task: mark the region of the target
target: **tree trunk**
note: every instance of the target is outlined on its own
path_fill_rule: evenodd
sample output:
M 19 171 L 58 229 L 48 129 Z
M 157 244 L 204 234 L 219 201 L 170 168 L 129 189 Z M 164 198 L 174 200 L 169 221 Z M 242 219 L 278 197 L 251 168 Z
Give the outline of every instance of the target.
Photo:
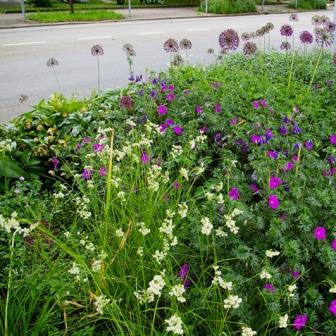
M 69 0 L 70 9 L 70 13 L 73 14 L 74 14 L 74 8 L 73 1 L 75 0 Z

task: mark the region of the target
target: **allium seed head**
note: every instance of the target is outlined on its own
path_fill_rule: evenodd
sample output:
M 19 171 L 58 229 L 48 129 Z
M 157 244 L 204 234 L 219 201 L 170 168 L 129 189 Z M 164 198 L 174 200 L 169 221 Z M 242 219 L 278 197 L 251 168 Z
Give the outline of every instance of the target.
M 330 32 L 323 29 L 318 33 L 316 35 L 316 42 L 318 45 L 322 47 L 326 47 L 330 46 L 333 42 L 334 38 L 333 33 Z
M 258 29 L 255 33 L 257 37 L 262 37 L 264 35 L 264 31 L 262 29 Z
M 312 24 L 316 26 L 318 26 L 322 24 L 322 20 L 321 16 L 318 15 L 314 15 L 312 18 Z
M 336 29 L 336 24 L 333 22 L 330 21 L 324 24 L 324 29 L 329 32 L 334 32 Z
M 258 50 L 256 43 L 248 41 L 248 42 L 245 43 L 243 47 L 243 51 L 244 55 L 249 56 L 256 54 Z
M 274 25 L 270 22 L 266 24 L 266 26 L 268 29 L 270 31 L 274 29 Z
M 178 51 L 179 49 L 179 47 L 177 41 L 174 39 L 170 38 L 164 42 L 164 49 L 167 53 L 171 52 L 175 52 L 174 53 Z
M 215 52 L 213 48 L 208 48 L 207 53 L 208 54 L 214 54 Z
M 136 53 L 133 46 L 131 44 L 127 43 L 125 44 L 124 44 L 122 48 L 124 52 L 125 51 L 127 55 L 127 56 L 131 57 L 136 56 Z
M 220 34 L 219 39 L 219 44 L 222 49 L 232 50 L 236 50 L 238 47 L 240 42 L 238 33 L 235 30 L 231 29 L 227 29 Z
M 56 59 L 52 57 L 53 58 L 48 59 L 47 64 L 46 62 L 47 66 L 47 67 L 51 67 L 52 68 L 59 65 L 59 63 Z
M 94 45 L 91 49 L 91 54 L 94 56 L 100 56 L 104 54 L 104 50 L 103 50 L 102 46 L 98 45 Z
M 248 41 L 250 38 L 250 34 L 246 32 L 244 32 L 243 34 L 242 32 L 241 39 L 244 41 Z
M 321 22 L 323 25 L 329 22 L 330 22 L 330 21 L 329 17 L 328 17 L 324 15 L 322 16 L 321 17 Z
M 190 40 L 186 39 L 182 39 L 180 42 L 180 49 L 190 50 L 192 46 L 192 42 Z
M 285 50 L 287 51 L 291 49 L 291 46 L 289 42 L 288 42 L 285 41 L 281 43 L 281 47 L 280 45 L 281 50 Z
M 298 22 L 299 20 L 298 15 L 294 13 L 292 13 L 289 17 L 289 21 L 294 22 Z

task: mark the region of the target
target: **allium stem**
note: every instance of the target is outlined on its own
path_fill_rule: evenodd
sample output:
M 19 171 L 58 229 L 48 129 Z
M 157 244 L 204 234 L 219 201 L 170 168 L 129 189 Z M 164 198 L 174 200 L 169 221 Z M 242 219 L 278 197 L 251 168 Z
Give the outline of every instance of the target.
M 54 73 L 54 77 L 55 76 L 59 91 L 61 92 L 61 88 L 60 83 L 57 76 L 54 65 L 52 68 Z
M 292 54 L 292 58 L 290 71 L 289 76 L 288 85 L 288 89 L 290 88 L 292 76 L 294 63 L 294 59 L 295 53 L 293 49 Z
M 10 294 L 12 275 L 12 265 L 14 250 L 15 236 L 17 232 L 16 230 L 13 234 L 10 246 L 10 263 L 8 273 L 7 296 L 6 294 L 6 298 L 5 315 L 5 336 L 9 336 L 8 319 L 8 311 Z
M 306 93 L 308 94 L 310 92 L 312 84 L 315 78 L 319 64 L 323 53 L 323 49 L 321 48 L 315 67 L 311 80 Z
M 111 197 L 112 185 L 111 181 L 112 177 L 113 157 L 114 136 L 114 129 L 112 129 L 111 134 L 110 151 L 109 156 L 109 160 L 107 178 L 107 188 L 106 195 L 105 214 L 105 219 L 106 223 L 108 221 L 110 205 L 111 201 Z
M 97 61 L 98 75 L 98 91 L 100 94 L 100 68 L 99 55 L 97 55 Z

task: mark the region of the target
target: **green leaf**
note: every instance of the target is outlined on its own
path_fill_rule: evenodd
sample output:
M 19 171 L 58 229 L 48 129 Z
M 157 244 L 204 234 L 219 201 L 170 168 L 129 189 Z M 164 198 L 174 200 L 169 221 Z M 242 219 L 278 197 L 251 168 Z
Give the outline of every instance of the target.
M 24 170 L 17 164 L 17 162 L 12 160 L 5 155 L 1 155 L 0 158 L 0 176 L 7 177 L 17 178 L 21 176 L 25 176 L 26 174 Z

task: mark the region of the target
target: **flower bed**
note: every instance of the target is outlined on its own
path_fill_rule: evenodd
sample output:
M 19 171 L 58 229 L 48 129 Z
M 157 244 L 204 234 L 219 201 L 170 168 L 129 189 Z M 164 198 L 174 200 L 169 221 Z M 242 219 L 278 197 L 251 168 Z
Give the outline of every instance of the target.
M 0 225 L 5 231 L 0 249 L 1 285 L 0 310 L 7 324 L 0 322 L 1 334 L 6 330 L 15 335 L 166 335 L 292 335 L 297 332 L 307 335 L 335 335 L 336 295 L 336 96 L 335 71 L 332 55 L 320 51 L 309 55 L 272 53 L 244 56 L 239 54 L 227 55 L 208 68 L 189 66 L 170 69 L 168 73 L 152 74 L 145 80 L 135 78 L 128 88 L 104 93 L 84 101 L 67 100 L 59 94 L 37 105 L 35 109 L 1 128 L 3 141 L 1 163 L 2 185 Z M 220 44 L 236 46 L 237 37 L 228 29 L 220 38 Z M 177 49 L 172 40 L 164 48 Z

